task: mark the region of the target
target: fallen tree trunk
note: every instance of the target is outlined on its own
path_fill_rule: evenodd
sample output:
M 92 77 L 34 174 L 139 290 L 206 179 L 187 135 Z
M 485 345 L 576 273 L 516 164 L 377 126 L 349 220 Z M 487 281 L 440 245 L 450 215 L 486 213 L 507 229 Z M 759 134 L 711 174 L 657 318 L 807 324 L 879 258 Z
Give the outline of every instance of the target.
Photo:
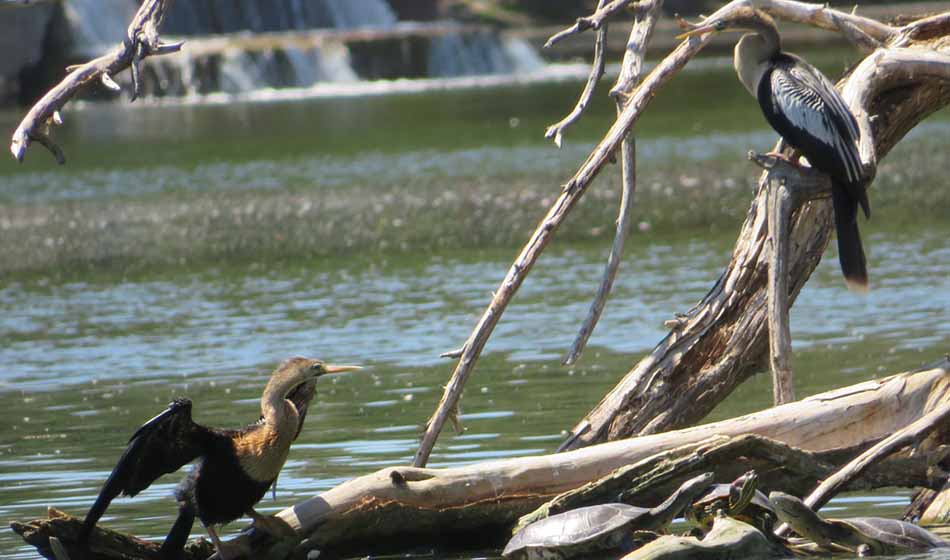
M 647 460 L 663 468 L 661 453 L 683 447 L 676 460 L 692 461 L 693 468 L 728 472 L 739 461 L 725 460 L 726 465 L 709 465 L 689 456 L 709 450 L 710 438 L 726 436 L 724 443 L 740 435 L 755 434 L 819 455 L 814 464 L 826 463 L 828 469 L 839 467 L 852 458 L 839 449 L 863 450 L 950 400 L 950 360 L 946 359 L 928 368 L 851 386 L 741 417 L 687 429 L 598 445 L 566 453 L 492 461 L 451 469 L 389 468 L 354 479 L 277 514 L 303 539 L 295 550 L 299 552 L 320 548 L 326 556 L 354 552 L 391 552 L 411 546 L 430 546 L 451 540 L 451 544 L 477 548 L 502 541 L 515 520 L 554 496 L 603 477 L 624 466 Z M 926 481 L 926 455 L 921 455 L 919 466 L 885 470 L 898 478 L 880 478 L 876 484 L 940 486 Z M 27 523 L 13 523 L 17 533 L 33 535 L 30 543 L 42 548 L 50 535 L 58 536 L 68 548 L 73 541 L 43 519 Z M 636 500 L 653 503 L 679 480 L 657 478 L 658 484 L 642 489 Z M 271 545 L 253 532 L 235 539 L 260 558 Z M 783 489 L 806 492 L 823 470 L 799 478 L 801 487 Z M 786 481 L 791 481 L 804 470 L 793 462 L 783 466 L 791 471 Z M 729 443 L 750 456 L 746 443 Z M 863 477 L 857 484 L 868 484 L 874 478 Z M 942 435 L 927 441 L 943 443 Z

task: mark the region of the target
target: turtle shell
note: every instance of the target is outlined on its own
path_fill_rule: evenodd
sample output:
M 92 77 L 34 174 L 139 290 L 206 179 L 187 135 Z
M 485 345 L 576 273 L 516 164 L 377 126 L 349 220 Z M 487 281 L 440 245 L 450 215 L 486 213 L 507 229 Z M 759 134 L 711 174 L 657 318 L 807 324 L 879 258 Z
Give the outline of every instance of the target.
M 944 540 L 927 530 L 912 523 L 892 519 L 875 517 L 856 517 L 858 518 L 828 519 L 831 523 L 854 530 L 858 539 L 869 545 L 878 553 L 894 553 L 923 551 L 935 548 L 950 546 L 950 542 Z
M 587 551 L 617 548 L 634 528 L 637 520 L 650 510 L 625 504 L 603 504 L 580 508 L 548 517 L 526 526 L 512 537 L 501 554 L 506 558 L 557 559 L 569 558 Z

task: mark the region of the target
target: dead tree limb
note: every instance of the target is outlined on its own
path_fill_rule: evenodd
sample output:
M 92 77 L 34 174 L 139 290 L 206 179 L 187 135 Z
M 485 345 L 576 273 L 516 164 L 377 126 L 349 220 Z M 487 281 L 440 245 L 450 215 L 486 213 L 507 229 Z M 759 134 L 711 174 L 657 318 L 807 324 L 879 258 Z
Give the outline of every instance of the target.
M 631 131 L 621 145 L 621 195 L 614 239 L 610 250 L 601 283 L 592 302 L 588 313 L 569 351 L 563 360 L 563 365 L 571 365 L 579 358 L 603 311 L 607 298 L 610 293 L 621 261 L 624 244 L 629 232 L 632 219 L 636 186 L 636 144 L 634 135 Z M 663 0 L 654 0 L 648 8 L 638 14 L 631 31 L 618 79 L 610 92 L 616 103 L 618 113 L 622 113 L 629 95 L 636 87 L 640 80 L 643 62 L 648 44 L 659 17 Z
M 645 358 L 575 427 L 561 448 L 571 449 L 597 442 L 686 426 L 701 419 L 736 386 L 760 368 L 767 351 L 767 305 L 768 235 L 766 174 L 761 175 L 758 193 L 736 243 L 731 262 L 709 293 L 678 322 L 670 334 Z M 877 50 L 859 64 L 844 83 L 842 93 L 857 118 L 861 132 L 861 160 L 874 165 L 920 120 L 950 102 L 950 55 L 942 51 L 948 47 L 938 39 L 950 34 L 950 17 L 941 35 L 931 27 L 928 33 L 931 42 L 918 44 L 916 48 L 890 48 Z M 790 236 L 792 249 L 788 262 L 790 304 L 817 265 L 829 239 L 831 227 L 830 203 L 820 200 L 805 205 L 796 215 Z M 884 35 L 884 39 L 901 37 L 899 29 Z M 876 26 L 870 26 L 871 33 L 877 34 Z M 675 383 L 676 391 L 668 390 Z
M 578 34 L 590 29 L 598 30 L 612 16 L 638 0 L 613 0 L 609 1 L 600 2 L 597 9 L 592 15 L 583 17 L 577 19 L 574 25 L 559 32 L 548 39 L 542 48 L 550 48 L 560 41 L 570 36 Z
M 304 557 L 309 550 L 321 549 L 321 558 L 358 553 L 391 553 L 416 545 L 433 546 L 447 542 L 456 544 L 476 535 L 472 548 L 503 541 L 514 521 L 557 495 L 609 475 L 624 466 L 640 463 L 645 476 L 635 480 L 615 479 L 609 492 L 636 486 L 637 500 L 643 505 L 660 500 L 679 482 L 681 473 L 715 469 L 721 479 L 736 474 L 735 465 L 781 465 L 781 469 L 762 469 L 763 480 L 775 480 L 785 489 L 803 491 L 866 448 L 950 402 L 950 360 L 945 359 L 930 368 L 855 385 L 733 419 L 687 429 L 611 442 L 566 453 L 490 461 L 456 468 L 438 469 L 391 467 L 349 481 L 277 514 L 297 533 L 299 542 L 294 557 Z M 939 488 L 943 481 L 930 479 L 926 454 L 920 454 L 852 480 L 853 488 L 869 488 L 881 485 L 917 485 Z M 68 547 L 75 543 L 73 530 L 42 519 L 14 526 L 30 528 L 34 545 L 43 546 L 43 537 L 56 536 Z M 254 530 L 234 539 L 255 558 L 265 558 L 271 544 Z M 781 442 L 762 445 L 747 433 Z M 782 451 L 787 446 L 801 451 Z M 104 555 L 85 559 L 110 558 Z
M 831 184 L 827 176 L 807 168 L 794 167 L 783 159 L 770 155 L 761 155 L 750 152 L 749 159 L 766 170 L 768 231 L 769 249 L 767 307 L 770 359 L 773 382 L 773 402 L 777 405 L 795 400 L 792 370 L 789 364 L 791 352 L 791 339 L 789 319 L 788 259 L 792 213 L 807 201 L 830 196 Z
M 168 54 L 179 51 L 183 43 L 162 43 L 159 39 L 158 29 L 172 0 L 145 0 L 130 23 L 125 41 L 112 52 L 81 65 L 68 69 L 68 75 L 40 99 L 29 111 L 13 134 L 10 149 L 15 158 L 22 162 L 26 151 L 32 141 L 38 142 L 49 150 L 60 164 L 65 163 L 65 156 L 62 150 L 51 138 L 51 127 L 62 123 L 61 110 L 82 88 L 97 81 L 112 89 L 120 88 L 111 77 L 128 68 L 132 68 L 132 86 L 131 101 L 135 100 L 141 92 L 141 62 L 145 57 Z
M 425 465 L 437 438 L 451 412 L 455 410 L 465 384 L 493 330 L 507 306 L 557 229 L 597 175 L 602 170 L 659 89 L 669 81 L 712 37 L 708 35 L 684 42 L 660 63 L 644 80 L 631 96 L 620 116 L 574 176 L 565 186 L 508 271 L 476 326 L 463 347 L 459 361 L 447 385 L 436 411 L 427 423 L 423 438 L 414 460 L 416 466 Z
M 605 70 L 605 55 L 608 26 L 604 24 L 596 34 L 593 59 L 591 70 L 584 88 L 577 102 L 571 112 L 560 121 L 548 127 L 545 132 L 545 138 L 552 139 L 559 149 L 562 144 L 563 132 L 580 118 L 590 102 L 596 89 L 596 85 L 603 75 Z M 608 0 L 599 0 L 598 9 L 602 9 Z

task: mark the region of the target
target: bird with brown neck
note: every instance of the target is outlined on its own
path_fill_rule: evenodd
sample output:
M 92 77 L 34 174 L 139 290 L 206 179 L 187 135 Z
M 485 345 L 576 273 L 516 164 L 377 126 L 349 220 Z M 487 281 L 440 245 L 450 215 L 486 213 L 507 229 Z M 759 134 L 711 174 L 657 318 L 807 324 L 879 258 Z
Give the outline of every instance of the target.
M 272 373 L 261 398 L 261 414 L 258 421 L 240 429 L 223 429 L 206 427 L 194 422 L 191 417 L 192 401 L 183 398 L 175 399 L 169 407 L 139 428 L 131 438 L 127 447 L 86 516 L 78 539 L 81 546 L 88 546 L 92 530 L 113 499 L 119 495 L 134 496 L 146 488 L 162 475 L 176 471 L 187 463 L 197 460 L 195 466 L 176 491 L 180 513 L 161 548 L 162 557 L 169 560 L 179 558 L 196 516 L 206 528 L 221 558 L 226 560 L 229 556 L 215 528 L 247 514 L 264 531 L 274 531 L 273 518 L 259 514 L 253 509 L 275 482 L 287 458 L 290 446 L 300 432 L 319 377 L 360 369 L 356 366 L 327 364 L 319 360 L 296 357 L 285 361 Z

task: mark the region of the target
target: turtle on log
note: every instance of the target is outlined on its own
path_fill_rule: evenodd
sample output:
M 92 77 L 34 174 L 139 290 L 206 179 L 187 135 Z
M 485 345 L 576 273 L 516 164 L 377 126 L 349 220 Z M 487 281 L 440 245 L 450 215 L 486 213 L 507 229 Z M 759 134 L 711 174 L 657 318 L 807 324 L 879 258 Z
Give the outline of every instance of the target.
M 774 491 L 768 496 L 780 521 L 788 524 L 798 534 L 824 547 L 842 547 L 855 552 L 861 556 L 878 555 L 894 555 L 926 551 L 931 549 L 950 546 L 950 542 L 944 540 L 923 528 L 908 522 L 878 517 L 861 517 L 837 519 L 825 519 L 806 505 L 803 501 L 798 498 L 782 492 Z
M 659 505 L 649 509 L 620 503 L 606 504 L 584 507 L 554 515 L 530 524 L 517 532 L 507 544 L 502 554 L 505 558 L 532 560 L 562 560 L 587 555 L 596 551 L 629 549 L 633 544 L 633 533 L 637 531 L 659 531 L 665 529 L 679 513 L 699 495 L 707 489 L 713 477 L 713 473 L 706 473 L 685 481 L 669 498 Z
M 710 530 L 719 512 L 754 526 L 766 534 L 770 534 L 774 525 L 775 515 L 773 508 L 766 495 L 757 489 L 758 477 L 756 471 L 748 471 L 730 484 L 714 484 L 685 510 L 685 518 L 706 533 Z

